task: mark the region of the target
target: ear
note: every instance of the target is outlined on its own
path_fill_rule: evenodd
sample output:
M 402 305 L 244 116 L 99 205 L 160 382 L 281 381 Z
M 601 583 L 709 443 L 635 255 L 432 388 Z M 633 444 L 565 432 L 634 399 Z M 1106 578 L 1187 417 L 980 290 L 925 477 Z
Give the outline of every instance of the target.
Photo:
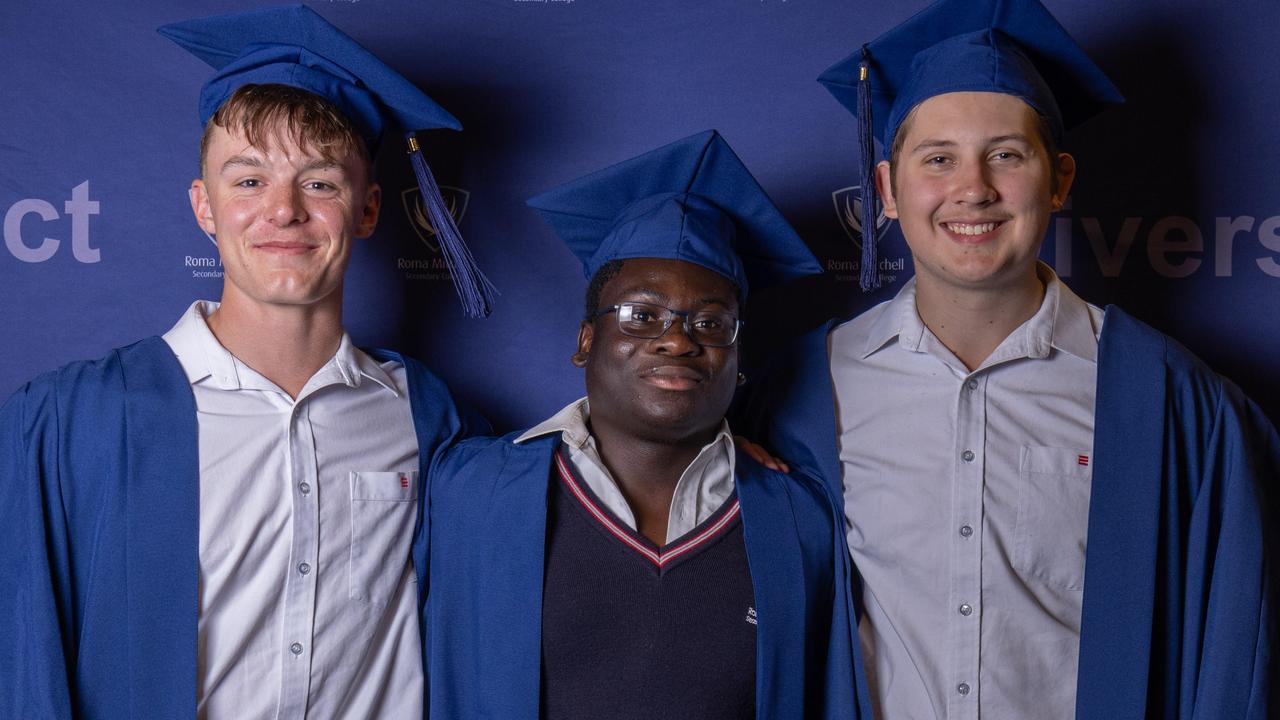
M 371 182 L 366 192 L 363 206 L 355 234 L 356 238 L 367 238 L 374 232 L 379 217 L 382 197 L 380 186 L 375 182 Z
M 571 358 L 571 362 L 575 367 L 584 368 L 588 360 L 593 339 L 594 331 L 592 323 L 584 320 L 580 325 L 578 340 L 578 350 Z
M 881 161 L 877 164 L 875 176 L 877 189 L 886 217 L 896 219 L 898 216 L 892 183 L 892 175 L 889 161 Z
M 1073 157 L 1067 153 L 1059 153 L 1054 171 L 1056 178 L 1056 188 L 1051 197 L 1051 209 L 1056 212 L 1062 209 L 1068 196 L 1076 174 L 1076 164 Z
M 741 371 L 742 351 L 743 342 L 740 334 L 732 348 L 733 352 L 734 367 L 737 371 L 736 380 L 736 384 L 740 386 L 744 385 L 747 379 L 745 374 Z
M 211 235 L 216 235 L 216 226 L 213 216 L 207 188 L 202 179 L 194 179 L 189 189 L 189 198 L 197 224 L 207 233 Z

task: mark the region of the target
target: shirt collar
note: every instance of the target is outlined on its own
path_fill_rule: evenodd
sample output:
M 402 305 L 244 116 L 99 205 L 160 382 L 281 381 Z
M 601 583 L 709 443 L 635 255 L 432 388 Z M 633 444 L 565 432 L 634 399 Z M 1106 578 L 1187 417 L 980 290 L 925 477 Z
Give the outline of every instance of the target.
M 563 442 L 574 447 L 581 448 L 591 440 L 587 424 L 589 409 L 587 397 L 583 397 L 571 403 L 549 418 L 531 428 L 516 439 L 514 443 L 519 444 L 535 438 L 556 432 L 561 432 Z
M 589 407 L 588 398 L 584 397 L 571 403 L 549 418 L 531 428 L 517 438 L 514 442 L 519 444 L 535 438 L 557 432 L 562 432 L 562 442 L 580 449 L 595 444 L 588 427 Z M 731 455 L 733 446 L 732 434 L 727 420 L 723 420 L 720 429 L 712 443 L 727 442 Z
M 1054 271 L 1042 262 L 1038 266 L 1038 273 L 1046 285 L 1046 299 L 1052 292 L 1056 297 L 1056 307 L 1051 334 L 1051 343 L 1054 348 L 1091 362 L 1097 363 L 1098 345 L 1101 327 L 1095 327 L 1089 305 L 1060 280 Z
M 195 301 L 163 338 L 178 358 L 190 384 L 195 384 L 207 380 L 215 388 L 227 390 L 253 389 L 264 390 L 279 390 L 274 384 L 239 360 L 219 343 L 208 326 L 206 318 L 219 307 L 219 303 L 211 301 Z M 334 356 L 309 380 L 300 397 L 321 386 L 338 383 L 356 388 L 365 377 L 398 396 L 400 392 L 391 376 L 371 357 L 353 345 L 348 335 L 344 332 Z
M 896 338 L 903 348 L 915 352 L 920 352 L 926 329 L 915 308 L 916 282 L 912 276 L 892 299 L 887 302 L 883 310 L 876 318 L 867 336 L 867 340 L 862 353 L 863 360 Z
M 1066 286 L 1049 266 L 1037 261 L 1036 273 L 1045 287 L 1045 294 L 1040 307 L 1032 318 L 1014 330 L 985 364 L 991 364 L 1010 354 L 1033 358 L 1047 358 L 1050 347 L 1096 363 L 1098 338 L 1087 304 Z M 914 276 L 903 287 L 873 322 L 861 357 L 865 359 L 895 339 L 903 349 L 913 352 L 925 352 L 927 340 L 932 334 L 920 318 L 916 308 L 916 287 Z
M 194 384 L 211 377 L 218 387 L 230 386 L 239 387 L 238 373 L 232 356 L 217 341 L 207 326 L 206 317 L 220 307 L 217 302 L 199 300 L 194 302 L 175 324 L 163 337 L 177 357 L 190 383 Z

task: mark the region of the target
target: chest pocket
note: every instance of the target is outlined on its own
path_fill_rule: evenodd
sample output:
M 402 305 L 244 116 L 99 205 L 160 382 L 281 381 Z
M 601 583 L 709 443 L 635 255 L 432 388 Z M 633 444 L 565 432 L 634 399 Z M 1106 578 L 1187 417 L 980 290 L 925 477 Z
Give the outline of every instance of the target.
M 372 604 L 385 605 L 398 586 L 410 559 L 411 538 L 416 519 L 418 491 L 418 471 L 401 472 L 352 472 L 350 476 L 351 504 L 350 597 Z
M 1089 503 L 1091 487 L 1092 457 L 1089 452 L 1052 447 L 1024 446 L 1021 451 L 1018 513 L 1014 533 L 1013 567 L 1024 578 L 1034 578 L 1054 586 L 1071 590 L 1083 590 L 1085 553 Z

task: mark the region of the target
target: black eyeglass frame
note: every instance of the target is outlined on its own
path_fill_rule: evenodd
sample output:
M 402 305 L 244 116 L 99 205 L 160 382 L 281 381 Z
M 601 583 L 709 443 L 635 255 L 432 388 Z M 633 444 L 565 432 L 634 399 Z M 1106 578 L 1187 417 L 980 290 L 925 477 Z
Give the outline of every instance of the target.
M 617 328 L 625 335 L 642 339 L 657 339 L 662 337 L 668 332 L 676 317 L 680 317 L 682 321 L 682 328 L 685 334 L 690 340 L 703 347 L 730 347 L 734 345 L 741 331 L 744 321 L 735 317 L 731 339 L 726 343 L 710 343 L 701 341 L 696 338 L 690 324 L 691 317 L 703 312 L 703 309 L 681 311 L 654 303 L 635 301 L 615 304 L 599 310 L 592 319 L 596 320 L 610 313 L 615 313 Z M 624 306 L 638 306 L 665 311 L 665 315 L 660 316 L 663 322 L 661 331 L 656 335 L 639 335 L 624 328 L 623 321 L 620 311 Z

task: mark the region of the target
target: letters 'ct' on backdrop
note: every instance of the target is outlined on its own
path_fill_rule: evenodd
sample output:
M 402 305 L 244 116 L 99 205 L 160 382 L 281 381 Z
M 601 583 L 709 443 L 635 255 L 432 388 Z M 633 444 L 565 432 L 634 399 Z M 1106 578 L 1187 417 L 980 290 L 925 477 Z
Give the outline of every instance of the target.
M 429 133 L 427 153 L 476 257 L 502 292 L 493 316 L 480 322 L 462 317 L 429 225 L 423 222 L 411 172 L 395 146 L 378 162 L 385 203 L 379 230 L 355 249 L 346 290 L 348 328 L 358 344 L 396 347 L 423 358 L 501 429 L 530 425 L 583 392 L 581 371 L 571 366 L 585 282 L 579 265 L 523 200 L 564 181 L 706 128 L 720 129 L 829 270 L 826 277 L 765 296 L 769 310 L 748 312 L 747 359 L 830 312 L 858 310 L 890 297 L 912 271 L 896 224 L 878 226 L 885 289 L 865 295 L 857 287 L 856 141 L 854 120 L 814 80 L 821 70 L 928 4 L 919 0 L 316 0 L 309 5 L 406 75 L 462 121 L 465 131 Z M 1067 135 L 1080 169 L 1068 208 L 1050 223 L 1042 257 L 1094 304 L 1117 303 L 1186 344 L 1280 418 L 1280 304 L 1280 73 L 1280 5 L 1270 0 L 1047 0 L 1046 4 L 1128 97 L 1128 105 L 1106 112 Z M 194 298 L 217 298 L 223 279 L 216 248 L 192 220 L 186 189 L 198 172 L 196 98 L 209 68 L 154 32 L 163 23 L 255 7 L 245 0 L 153 0 L 92 3 L 56 0 L 0 4 L 0 216 L 0 397 L 39 372 L 167 329 Z

